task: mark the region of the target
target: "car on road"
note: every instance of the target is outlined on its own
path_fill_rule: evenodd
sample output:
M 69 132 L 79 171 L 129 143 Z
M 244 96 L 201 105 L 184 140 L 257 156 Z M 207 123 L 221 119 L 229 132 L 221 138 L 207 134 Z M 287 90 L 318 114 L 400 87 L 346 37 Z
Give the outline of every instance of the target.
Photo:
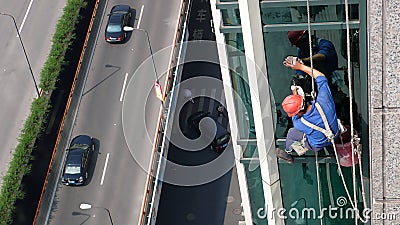
M 188 124 L 194 127 L 199 128 L 200 121 L 204 118 L 208 117 L 209 118 L 213 121 L 216 127 L 216 129 L 215 136 L 211 137 L 212 138 L 211 147 L 213 150 L 219 153 L 223 152 L 229 144 L 231 138 L 231 134 L 230 133 L 222 124 L 217 121 L 214 117 L 210 116 L 210 112 L 199 111 L 191 115 L 187 120 Z M 203 128 L 205 129 L 205 131 L 204 135 L 211 135 L 214 131 L 213 125 L 205 121 Z
M 83 185 L 86 181 L 88 177 L 88 171 L 91 159 L 95 148 L 94 147 L 93 138 L 87 135 L 81 135 L 74 137 L 67 151 L 67 157 L 62 178 L 62 183 L 66 185 Z
M 132 8 L 128 5 L 117 5 L 113 6 L 109 14 L 108 15 L 108 21 L 106 26 L 105 35 L 105 40 L 110 43 L 124 42 L 126 38 L 127 34 L 127 33 L 123 28 L 130 25 L 132 17 Z

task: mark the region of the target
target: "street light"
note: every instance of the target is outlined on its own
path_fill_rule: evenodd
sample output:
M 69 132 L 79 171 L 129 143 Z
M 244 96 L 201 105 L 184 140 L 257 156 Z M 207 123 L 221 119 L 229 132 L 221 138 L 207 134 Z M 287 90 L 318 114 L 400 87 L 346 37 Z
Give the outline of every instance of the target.
M 100 208 L 106 210 L 108 214 L 111 224 L 114 225 L 113 222 L 110 211 L 107 208 L 103 207 L 92 206 L 91 204 L 85 203 L 81 203 L 80 206 L 79 206 L 81 210 L 85 210 L 93 208 Z
M 129 26 L 125 26 L 123 29 L 124 31 L 129 32 L 135 30 L 137 30 L 145 32 L 147 39 L 150 51 L 153 64 L 156 80 L 157 83 L 158 81 L 158 76 L 156 68 L 152 50 L 151 43 L 150 41 L 148 32 L 144 29 L 131 27 Z
M 11 17 L 13 21 L 15 28 L 21 44 L 26 60 L 28 64 L 29 69 L 33 80 L 36 91 L 38 98 L 40 95 L 40 93 L 34 76 L 29 60 L 23 43 L 22 40 L 21 36 L 19 32 L 18 27 L 16 23 L 15 19 L 12 15 L 0 12 L 0 15 Z
M 305 219 L 305 224 L 308 225 L 308 219 L 307 217 L 304 219 L 304 215 L 303 212 L 306 207 L 307 209 L 306 200 L 306 199 L 302 197 L 303 198 L 300 198 L 292 203 L 291 205 L 292 209 L 294 207 L 302 200 L 304 201 L 304 207 L 302 211 L 301 218 L 296 218 L 295 222 L 298 224 L 304 224 L 304 221 Z
M 162 102 L 163 100 L 163 96 L 161 86 L 159 83 L 158 73 L 157 72 L 154 58 L 150 40 L 148 32 L 144 29 L 131 27 L 129 26 L 125 26 L 123 29 L 124 31 L 129 32 L 135 30 L 143 31 L 146 35 L 150 52 L 154 70 L 154 72 L 156 80 L 154 83 L 154 86 L 157 98 L 159 98 Z

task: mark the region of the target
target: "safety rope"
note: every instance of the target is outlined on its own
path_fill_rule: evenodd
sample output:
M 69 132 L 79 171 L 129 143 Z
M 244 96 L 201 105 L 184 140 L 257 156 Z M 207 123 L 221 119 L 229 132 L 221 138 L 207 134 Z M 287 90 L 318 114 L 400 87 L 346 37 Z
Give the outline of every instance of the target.
M 309 53 L 311 72 L 311 77 L 312 77 L 311 81 L 312 85 L 312 89 L 311 96 L 314 101 L 316 96 L 315 92 L 314 75 L 312 55 L 312 46 L 311 27 L 310 4 L 309 0 L 307 0 L 307 25 L 308 35 L 309 49 Z M 316 153 L 315 151 L 316 174 L 317 176 L 318 194 L 320 218 L 320 224 L 323 225 L 322 208 L 321 194 L 321 190 L 320 185 L 321 187 L 320 180 L 319 167 L 317 151 Z
M 357 146 L 357 150 L 359 157 L 359 171 L 360 175 L 361 189 L 362 194 L 363 204 L 364 209 L 368 208 L 367 207 L 366 195 L 364 185 L 363 178 L 362 165 L 362 161 L 360 155 L 361 157 L 361 145 L 359 145 Z M 364 223 L 366 223 L 368 221 L 368 217 L 367 220 L 366 218 Z M 359 139 L 358 142 L 360 141 Z
M 352 94 L 352 90 L 351 67 L 350 54 L 351 54 L 349 45 L 350 41 L 349 19 L 348 14 L 349 13 L 348 8 L 348 0 L 345 0 L 345 9 L 346 31 L 346 40 L 347 62 L 347 66 L 349 82 L 349 94 L 350 114 L 351 136 L 351 146 L 352 152 L 351 156 L 352 160 L 352 169 L 353 191 L 353 196 L 354 202 L 353 200 L 352 205 L 355 211 L 358 212 L 357 200 L 356 191 L 356 184 L 355 163 L 355 159 L 354 144 L 353 146 L 354 138 L 353 140 L 354 134 L 353 116 L 352 99 L 353 99 Z M 359 217 L 358 213 L 355 219 L 355 224 L 357 225 L 358 223 L 357 217 Z M 352 201 L 350 197 L 349 195 L 350 202 L 351 201 Z
M 323 221 L 322 208 L 321 189 L 320 178 L 319 170 L 318 155 L 317 151 L 316 153 L 315 151 L 315 159 L 316 169 L 317 181 L 318 193 L 319 209 L 320 213 L 319 216 L 320 220 L 320 224 L 323 225 Z
M 351 69 L 350 54 L 350 40 L 349 17 L 348 0 L 345 0 L 346 31 L 347 53 L 348 58 L 347 63 L 349 87 L 350 109 L 351 140 L 352 156 L 352 171 L 353 189 L 354 203 L 351 197 L 345 180 L 343 174 L 340 164 L 336 147 L 332 135 L 326 134 L 323 132 L 331 142 L 334 149 L 336 161 L 337 161 L 338 168 L 343 185 L 350 203 L 356 213 L 355 223 L 357 224 L 359 218 L 362 223 L 367 223 L 368 219 L 361 218 L 357 207 L 356 186 L 355 161 L 354 136 L 353 111 L 352 96 Z M 312 54 L 313 56 L 312 47 L 311 27 L 310 8 L 310 0 L 307 0 L 307 16 L 308 36 L 309 42 L 310 62 L 311 72 L 312 78 L 314 78 L 313 63 Z M 316 160 L 316 164 L 318 187 L 318 198 L 319 200 L 320 216 L 322 211 L 321 200 L 320 177 L 319 173 L 318 158 L 317 152 L 315 155 Z M 361 157 L 358 157 L 359 166 L 360 170 L 360 178 L 364 208 L 366 208 L 366 200 L 363 181 L 362 178 L 363 177 L 361 163 Z M 315 90 L 314 79 L 312 79 L 312 92 L 311 94 L 314 101 L 315 99 Z M 327 123 L 326 118 L 324 114 L 325 119 L 324 124 L 326 129 L 330 130 L 329 124 L 328 126 Z M 356 151 L 360 154 L 359 147 Z M 320 218 L 321 225 L 322 225 L 322 218 Z
M 357 209 L 356 176 L 355 159 L 354 139 L 355 135 L 354 134 L 353 111 L 353 104 L 352 85 L 351 66 L 350 53 L 351 55 L 350 46 L 350 39 L 349 16 L 349 5 L 348 0 L 345 0 L 345 7 L 346 31 L 347 55 L 348 61 L 347 59 L 347 64 L 349 87 L 350 120 L 351 130 L 351 140 L 352 156 L 353 188 L 354 203 L 353 207 L 357 213 L 357 215 L 361 222 L 365 223 L 369 220 L 360 217 Z M 366 202 L 365 193 L 361 163 L 361 156 L 360 151 L 358 151 L 358 159 L 360 175 L 360 180 L 362 192 L 363 202 L 363 206 L 365 210 L 367 207 Z M 355 221 L 356 225 L 358 222 L 357 217 Z M 357 145 L 358 149 L 359 150 L 359 145 Z
M 312 50 L 312 45 L 311 28 L 311 24 L 310 7 L 310 0 L 307 0 L 307 22 L 308 36 L 309 46 L 309 50 L 310 56 L 309 54 L 310 62 L 311 72 L 312 78 L 314 78 L 313 63 L 312 57 L 313 53 Z M 316 95 L 315 94 L 315 88 L 314 79 L 311 79 L 312 87 L 312 91 L 311 95 L 314 101 Z
M 332 144 L 334 149 L 335 156 L 338 166 L 338 168 L 343 185 L 348 198 L 356 214 L 356 216 L 355 220 L 359 219 L 364 223 L 365 223 L 369 220 L 363 219 L 365 218 L 360 217 L 358 209 L 356 208 L 357 206 L 353 201 L 352 199 L 345 180 L 344 179 L 343 173 L 341 168 L 339 159 L 335 143 L 334 144 L 334 139 L 335 135 L 328 135 L 333 133 L 332 132 L 329 125 L 324 112 L 321 107 L 318 103 L 314 103 L 324 123 L 325 129 L 324 129 L 313 124 L 303 118 L 301 118 L 301 120 L 305 125 L 310 127 L 311 128 L 319 131 L 323 133 Z M 352 149 L 353 151 L 354 144 L 352 141 Z M 355 166 L 354 161 L 353 163 L 353 169 Z M 319 177 L 318 170 L 317 172 L 317 177 Z M 343 142 L 342 141 L 342 146 L 344 146 Z M 354 153 L 352 150 L 352 154 L 354 155 Z M 360 158 L 359 156 L 359 160 L 360 162 Z

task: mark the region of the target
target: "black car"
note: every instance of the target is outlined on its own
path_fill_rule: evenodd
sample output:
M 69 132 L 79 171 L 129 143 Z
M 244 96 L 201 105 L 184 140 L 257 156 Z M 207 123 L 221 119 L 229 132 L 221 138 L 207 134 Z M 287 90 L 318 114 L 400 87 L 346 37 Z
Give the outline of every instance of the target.
M 224 151 L 229 144 L 231 137 L 231 135 L 229 131 L 213 117 L 212 116 L 211 117 L 209 112 L 206 112 L 200 111 L 191 115 L 187 120 L 188 124 L 192 126 L 199 128 L 199 124 L 202 119 L 206 117 L 212 119 L 215 124 L 216 128 L 216 132 L 214 137 L 211 137 L 213 141 L 211 143 L 211 148 L 215 151 L 220 153 L 220 152 Z M 212 134 L 214 130 L 212 127 L 213 125 L 205 121 L 203 128 L 205 129 L 205 131 L 204 135 L 210 135 Z
M 62 179 L 62 183 L 66 185 L 83 185 L 88 177 L 88 170 L 92 155 L 94 151 L 94 145 L 93 140 L 90 136 L 84 135 L 79 135 L 74 138 L 71 142 L 70 147 L 66 150 L 68 151 Z
M 126 5 L 116 5 L 112 7 L 111 11 L 108 15 L 108 20 L 105 32 L 105 39 L 106 41 L 111 43 L 118 42 L 122 42 L 125 40 L 126 36 L 126 32 L 123 28 L 126 26 L 129 26 L 132 18 L 132 9 L 130 6 Z

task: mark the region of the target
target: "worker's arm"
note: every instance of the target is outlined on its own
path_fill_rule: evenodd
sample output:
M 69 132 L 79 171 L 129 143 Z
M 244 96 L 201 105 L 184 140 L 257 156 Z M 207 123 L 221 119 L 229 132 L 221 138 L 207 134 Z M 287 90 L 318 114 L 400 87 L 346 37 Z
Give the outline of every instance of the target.
M 294 64 L 293 65 L 292 59 L 293 57 L 291 56 L 287 56 L 289 57 L 286 57 L 283 63 L 286 66 L 291 68 L 295 70 L 299 70 L 304 72 L 311 76 L 311 77 L 315 78 L 319 76 L 324 76 L 324 74 L 319 71 L 315 69 L 311 70 L 311 67 L 305 65 L 299 61 L 298 61 Z
M 313 63 L 314 62 L 324 62 L 326 60 L 326 56 L 325 55 L 321 53 L 318 53 L 312 56 Z M 302 60 L 304 64 L 310 66 L 310 61 L 311 61 L 310 57 L 306 57 L 308 58 L 303 58 Z

